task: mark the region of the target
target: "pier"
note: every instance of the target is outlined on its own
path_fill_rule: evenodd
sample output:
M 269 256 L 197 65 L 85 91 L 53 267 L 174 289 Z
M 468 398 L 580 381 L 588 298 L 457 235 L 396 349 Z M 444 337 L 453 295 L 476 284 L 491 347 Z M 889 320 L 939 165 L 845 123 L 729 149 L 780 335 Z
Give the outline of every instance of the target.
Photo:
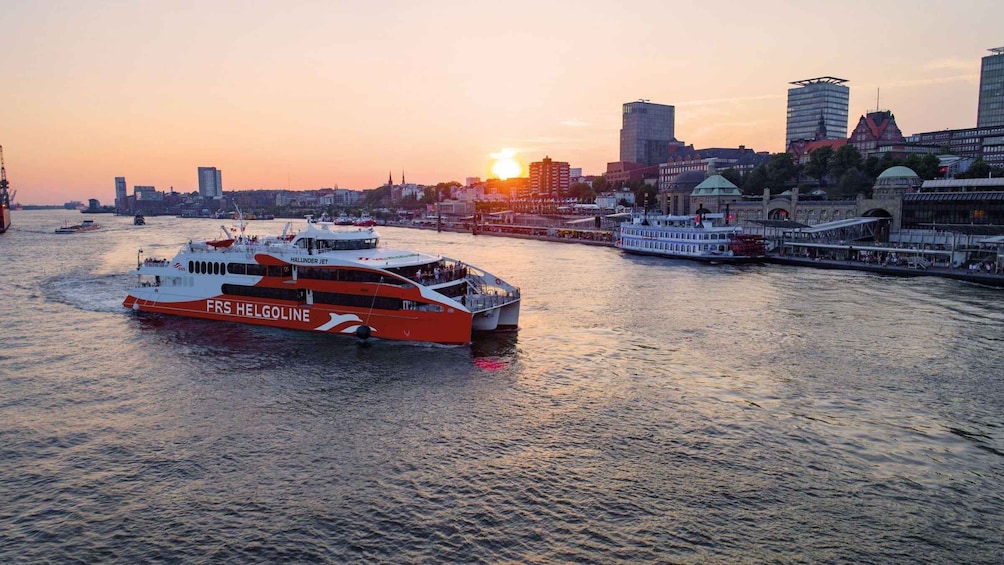
M 826 237 L 826 225 L 812 228 L 814 239 L 801 241 L 792 238 L 790 232 L 779 238 L 766 229 L 768 241 L 773 239 L 773 251 L 765 257 L 764 263 L 822 269 L 855 270 L 896 277 L 939 277 L 1004 289 L 1004 235 L 984 239 L 975 243 L 966 238 L 960 239 L 952 231 L 946 239 L 958 245 L 914 245 L 868 241 L 849 241 Z M 492 223 L 478 224 L 477 235 L 613 247 L 617 226 L 604 225 L 604 229 L 583 229 L 575 226 L 583 224 L 582 220 L 537 216 L 519 223 Z M 873 226 L 875 218 L 863 218 L 858 221 L 834 222 L 840 236 L 850 236 L 849 229 Z M 472 226 L 466 223 L 446 221 L 437 228 L 444 232 L 472 233 Z M 437 229 L 436 225 L 400 223 L 391 226 L 424 229 Z

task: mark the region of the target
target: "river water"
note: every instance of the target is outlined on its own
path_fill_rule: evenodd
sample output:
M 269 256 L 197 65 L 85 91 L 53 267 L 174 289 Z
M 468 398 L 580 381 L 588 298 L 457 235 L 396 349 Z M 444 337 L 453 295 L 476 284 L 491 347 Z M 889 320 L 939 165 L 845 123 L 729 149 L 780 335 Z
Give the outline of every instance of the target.
M 1003 292 L 936 278 L 895 279 L 870 274 L 770 266 L 712 266 L 622 255 L 612 248 L 380 227 L 384 245 L 442 253 L 486 269 L 521 287 L 523 299 L 519 333 L 478 339 L 468 348 L 375 342 L 366 348 L 347 338 L 224 323 L 135 314 L 120 308 L 140 246 L 147 256 L 168 256 L 189 239 L 216 239 L 219 221 L 154 217 L 137 227 L 126 217 L 93 216 L 104 228 L 87 234 L 55 235 L 56 226 L 87 217 L 64 211 L 15 211 L 13 228 L 0 241 L 0 562 L 671 562 L 1004 563 L 1004 322 Z M 278 233 L 283 220 L 251 223 L 256 233 Z

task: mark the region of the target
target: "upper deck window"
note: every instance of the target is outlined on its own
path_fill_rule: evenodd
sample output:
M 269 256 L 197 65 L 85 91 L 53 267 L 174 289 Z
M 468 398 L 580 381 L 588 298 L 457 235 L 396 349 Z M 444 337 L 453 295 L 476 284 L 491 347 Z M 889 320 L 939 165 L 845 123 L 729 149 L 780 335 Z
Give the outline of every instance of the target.
M 304 238 L 296 242 L 297 247 L 315 250 L 319 252 L 330 251 L 372 249 L 377 247 L 378 242 L 378 238 L 370 238 L 359 240 L 335 239 L 322 239 Z

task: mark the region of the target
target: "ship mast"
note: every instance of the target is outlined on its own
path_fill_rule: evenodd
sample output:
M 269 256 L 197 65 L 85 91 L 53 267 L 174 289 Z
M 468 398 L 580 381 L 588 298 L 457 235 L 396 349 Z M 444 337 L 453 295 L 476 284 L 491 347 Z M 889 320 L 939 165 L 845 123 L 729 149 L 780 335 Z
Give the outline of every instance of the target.
M 9 188 L 3 161 L 3 155 L 2 146 L 0 146 L 0 208 L 10 208 L 10 202 L 8 189 Z

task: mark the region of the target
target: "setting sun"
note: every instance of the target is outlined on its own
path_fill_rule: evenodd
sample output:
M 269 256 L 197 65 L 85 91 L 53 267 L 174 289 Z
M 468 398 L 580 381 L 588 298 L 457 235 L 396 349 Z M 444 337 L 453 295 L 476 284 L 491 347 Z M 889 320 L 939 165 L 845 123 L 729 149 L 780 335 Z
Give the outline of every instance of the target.
M 517 177 L 522 173 L 522 167 L 519 162 L 515 159 L 516 151 L 508 148 L 503 148 L 500 152 L 490 154 L 494 160 L 491 169 L 491 174 L 502 180 Z

